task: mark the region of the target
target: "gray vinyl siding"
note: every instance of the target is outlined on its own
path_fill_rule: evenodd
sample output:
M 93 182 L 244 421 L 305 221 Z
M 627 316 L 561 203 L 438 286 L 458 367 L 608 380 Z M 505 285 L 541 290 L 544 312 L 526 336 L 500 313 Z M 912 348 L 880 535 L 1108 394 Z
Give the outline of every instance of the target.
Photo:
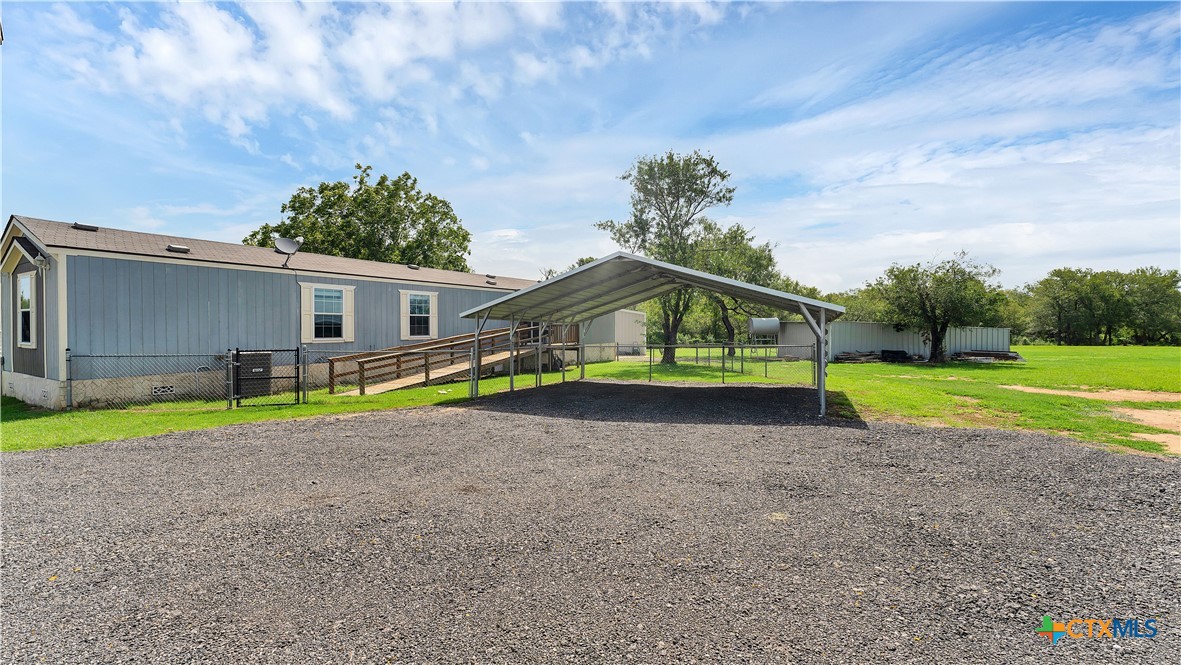
M 354 343 L 344 344 L 310 344 L 313 351 L 377 349 L 409 343 L 400 339 L 400 289 L 438 293 L 438 333 L 440 338 L 474 331 L 474 320 L 458 318 L 459 313 L 504 295 L 505 291 L 482 290 L 334 277 L 313 273 L 277 273 L 227 268 L 169 264 L 108 257 L 69 256 L 69 346 L 76 355 L 98 355 L 215 353 L 231 348 L 294 348 L 300 344 L 300 282 L 354 286 Z M 502 327 L 506 323 L 491 320 L 485 328 Z

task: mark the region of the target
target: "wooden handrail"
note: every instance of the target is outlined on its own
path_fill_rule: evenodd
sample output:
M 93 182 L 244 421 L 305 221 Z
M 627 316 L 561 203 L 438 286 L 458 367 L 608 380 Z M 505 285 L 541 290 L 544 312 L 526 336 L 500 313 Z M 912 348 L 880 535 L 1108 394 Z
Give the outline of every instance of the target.
M 510 328 L 500 328 L 482 332 L 477 339 L 473 334 L 455 336 L 408 345 L 352 354 L 329 359 L 329 392 L 334 395 L 338 379 L 357 375 L 361 385 L 360 393 L 364 394 L 365 384 L 381 377 L 389 381 L 388 375 L 393 374 L 393 379 L 426 370 L 428 366 L 445 366 L 438 360 L 425 361 L 427 355 L 449 353 L 446 364 L 453 364 L 458 352 L 467 352 L 477 343 L 482 350 L 495 347 L 498 339 L 503 337 L 507 341 L 510 334 Z M 523 333 L 543 330 L 543 326 L 535 324 L 530 326 L 518 327 L 515 332 L 518 337 Z M 344 362 L 357 362 L 356 370 L 339 371 L 336 364 Z M 395 366 L 393 372 L 377 373 L 372 371 Z M 372 365 L 382 361 L 393 361 L 382 365 Z M 416 363 L 414 359 L 421 355 L 423 359 Z

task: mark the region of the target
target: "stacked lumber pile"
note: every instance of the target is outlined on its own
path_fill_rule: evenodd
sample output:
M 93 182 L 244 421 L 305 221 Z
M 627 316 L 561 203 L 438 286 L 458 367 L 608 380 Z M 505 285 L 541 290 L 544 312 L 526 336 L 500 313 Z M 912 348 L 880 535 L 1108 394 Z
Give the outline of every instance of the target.
M 853 364 L 881 362 L 881 355 L 877 352 L 845 352 L 834 355 L 834 362 L 843 363 L 853 363 Z
M 1025 362 L 1025 359 L 1019 354 L 1015 352 L 987 351 L 964 351 L 952 355 L 951 359 L 957 361 L 987 363 L 1000 361 L 1019 362 Z

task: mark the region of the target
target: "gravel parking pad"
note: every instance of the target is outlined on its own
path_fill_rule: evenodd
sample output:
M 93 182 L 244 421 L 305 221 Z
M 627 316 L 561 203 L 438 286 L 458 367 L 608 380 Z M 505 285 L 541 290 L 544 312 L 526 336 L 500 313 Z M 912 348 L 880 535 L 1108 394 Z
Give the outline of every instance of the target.
M 1181 663 L 1181 465 L 1173 459 L 1109 452 L 1051 437 L 992 430 L 935 429 L 851 421 L 818 422 L 812 390 L 770 387 L 621 384 L 578 382 L 487 398 L 468 405 L 250 425 L 3 456 L 2 661 L 88 664 L 92 662 L 652 662 Z M 1044 613 L 1055 618 L 1158 618 L 1160 631 L 1153 639 L 1064 639 L 1054 646 L 1035 633 Z

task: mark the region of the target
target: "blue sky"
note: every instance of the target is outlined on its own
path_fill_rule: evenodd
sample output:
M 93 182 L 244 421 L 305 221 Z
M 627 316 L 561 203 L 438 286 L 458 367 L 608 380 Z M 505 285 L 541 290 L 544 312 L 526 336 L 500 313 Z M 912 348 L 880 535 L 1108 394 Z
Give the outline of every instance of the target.
M 1002 282 L 1018 286 L 1062 265 L 1124 269 L 1144 265 L 1181 268 L 1181 21 L 1177 3 L 753 3 L 193 4 L 3 3 L 2 212 L 236 242 L 261 223 L 277 221 L 280 206 L 298 186 L 349 178 L 357 161 L 391 174 L 409 170 L 426 190 L 448 199 L 474 236 L 470 263 L 477 271 L 525 277 L 617 249 L 593 222 L 627 216 L 629 187 L 618 178 L 639 155 L 698 149 L 712 152 L 733 175 L 735 204 L 711 213 L 720 222 L 742 222 L 773 243 L 784 272 L 828 291 L 859 286 L 892 263 L 944 258 L 962 248 L 1002 269 Z

